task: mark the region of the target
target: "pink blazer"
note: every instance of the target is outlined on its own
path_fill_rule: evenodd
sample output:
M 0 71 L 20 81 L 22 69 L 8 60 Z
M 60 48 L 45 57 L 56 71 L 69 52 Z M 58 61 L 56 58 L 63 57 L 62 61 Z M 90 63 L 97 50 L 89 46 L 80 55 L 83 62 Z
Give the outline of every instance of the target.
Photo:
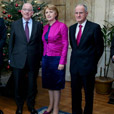
M 48 36 L 48 44 L 46 41 L 44 37 L 44 36 L 48 30 L 49 25 L 48 24 L 44 26 L 42 38 L 44 49 L 43 55 L 46 56 L 44 55 L 51 56 L 61 56 L 59 64 L 64 64 L 62 65 L 66 64 L 67 60 L 68 43 L 68 29 L 67 27 L 64 23 L 57 21 L 51 26 Z

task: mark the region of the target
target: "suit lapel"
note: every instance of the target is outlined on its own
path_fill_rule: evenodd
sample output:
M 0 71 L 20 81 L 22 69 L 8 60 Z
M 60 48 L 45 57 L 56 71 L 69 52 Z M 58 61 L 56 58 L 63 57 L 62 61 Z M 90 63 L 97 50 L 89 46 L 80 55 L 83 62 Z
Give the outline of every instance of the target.
M 23 25 L 22 19 L 20 19 L 18 24 L 18 28 L 19 27 L 23 37 L 26 42 L 27 42 L 26 34 L 25 33 Z
M 73 40 L 72 44 L 73 42 L 75 47 L 76 45 L 77 47 L 75 35 L 76 32 L 77 22 L 73 27 L 71 31 L 72 33 L 72 39 L 73 37 L 72 42 Z
M 34 32 L 35 32 L 35 24 L 36 26 L 35 21 L 32 20 L 32 27 L 31 36 L 29 42 L 32 40 Z

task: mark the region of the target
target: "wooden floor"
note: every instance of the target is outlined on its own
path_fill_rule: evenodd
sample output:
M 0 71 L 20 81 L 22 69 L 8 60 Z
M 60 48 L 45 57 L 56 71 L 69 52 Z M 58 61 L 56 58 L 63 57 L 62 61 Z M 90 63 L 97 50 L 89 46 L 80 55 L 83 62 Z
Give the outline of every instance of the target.
M 109 99 L 109 95 L 103 95 L 97 94 L 95 91 L 94 104 L 94 109 L 93 114 L 114 114 L 114 104 L 109 104 L 107 103 Z M 62 90 L 62 93 L 60 105 L 60 110 L 71 113 L 71 93 L 70 82 L 66 82 L 66 86 L 64 90 Z M 48 91 L 44 89 L 42 89 L 41 78 L 42 77 L 38 77 L 38 91 L 39 91 L 37 96 L 36 99 L 36 106 L 35 104 L 36 109 L 38 109 L 44 106 L 48 106 L 48 100 L 49 102 L 48 95 Z M 2 109 L 4 113 L 5 114 L 15 114 L 16 107 L 15 102 L 13 98 L 11 98 L 0 96 L 0 109 Z M 27 109 L 26 103 L 25 102 L 23 114 L 30 114 Z M 83 101 L 82 103 L 84 108 L 84 93 L 83 95 Z M 82 91 L 83 93 L 83 90 Z

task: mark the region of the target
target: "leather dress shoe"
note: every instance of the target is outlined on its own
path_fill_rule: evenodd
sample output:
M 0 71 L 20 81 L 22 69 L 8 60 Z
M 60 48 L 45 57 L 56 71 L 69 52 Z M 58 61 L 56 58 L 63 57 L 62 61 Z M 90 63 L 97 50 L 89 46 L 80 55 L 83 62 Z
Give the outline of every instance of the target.
M 3 112 L 4 111 L 0 110 L 0 114 L 3 114 Z
M 33 109 L 30 110 L 31 114 L 38 114 L 37 110 Z
M 16 111 L 16 114 L 22 114 L 22 108 L 18 108 Z

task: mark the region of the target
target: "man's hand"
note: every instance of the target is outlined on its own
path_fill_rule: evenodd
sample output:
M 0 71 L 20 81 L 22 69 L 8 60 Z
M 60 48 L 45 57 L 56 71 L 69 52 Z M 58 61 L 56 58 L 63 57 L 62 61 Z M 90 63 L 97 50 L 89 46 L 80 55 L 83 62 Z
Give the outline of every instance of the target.
M 8 60 L 9 65 L 10 64 L 10 60 Z
M 114 62 L 114 54 L 112 57 L 112 58 Z

